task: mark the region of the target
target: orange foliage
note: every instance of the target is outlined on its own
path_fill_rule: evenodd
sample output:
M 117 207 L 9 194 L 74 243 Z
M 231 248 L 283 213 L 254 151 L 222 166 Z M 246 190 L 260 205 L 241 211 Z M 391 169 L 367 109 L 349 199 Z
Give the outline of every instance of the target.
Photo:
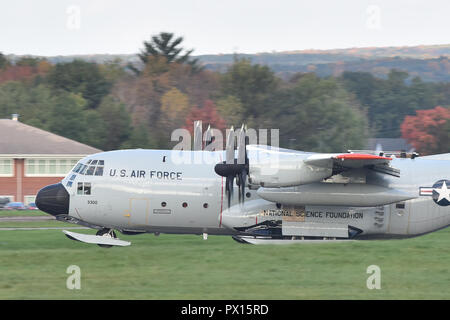
M 185 126 L 184 128 L 188 130 L 193 136 L 193 127 L 194 121 L 198 120 L 202 120 L 203 130 L 207 130 L 206 129 L 209 124 L 213 128 L 223 131 L 226 127 L 226 123 L 224 119 L 220 116 L 215 105 L 213 101 L 209 100 L 205 100 L 204 104 L 202 108 L 195 107 L 191 108 L 191 109 L 186 119 Z
M 434 153 L 447 152 L 448 144 L 448 134 L 450 119 L 450 109 L 438 106 L 433 109 L 416 111 L 417 116 L 406 116 L 401 126 L 402 137 L 415 147 L 421 154 L 430 154 Z
M 44 75 L 50 70 L 51 66 L 47 61 L 40 61 L 36 67 L 27 65 L 15 65 L 9 66 L 3 70 L 0 71 L 0 83 L 11 81 L 20 81 L 30 79 L 37 75 Z

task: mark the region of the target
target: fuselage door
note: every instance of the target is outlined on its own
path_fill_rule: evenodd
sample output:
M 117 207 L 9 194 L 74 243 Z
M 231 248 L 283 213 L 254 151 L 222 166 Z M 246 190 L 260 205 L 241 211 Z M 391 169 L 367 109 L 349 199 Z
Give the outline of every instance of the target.
M 131 198 L 130 201 L 129 212 L 128 210 L 129 224 L 131 226 L 144 225 L 148 225 L 149 223 L 149 212 L 150 200 L 147 198 Z
M 409 233 L 409 221 L 411 202 L 406 200 L 405 202 L 401 202 L 395 203 L 390 205 L 390 215 L 388 229 L 388 233 L 394 234 L 405 235 Z

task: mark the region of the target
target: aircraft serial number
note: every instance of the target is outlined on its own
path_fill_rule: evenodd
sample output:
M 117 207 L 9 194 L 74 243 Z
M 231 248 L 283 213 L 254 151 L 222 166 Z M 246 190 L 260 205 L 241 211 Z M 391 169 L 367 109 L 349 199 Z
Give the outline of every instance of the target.
M 88 200 L 87 203 L 91 205 L 97 205 L 98 203 L 98 201 L 96 200 Z

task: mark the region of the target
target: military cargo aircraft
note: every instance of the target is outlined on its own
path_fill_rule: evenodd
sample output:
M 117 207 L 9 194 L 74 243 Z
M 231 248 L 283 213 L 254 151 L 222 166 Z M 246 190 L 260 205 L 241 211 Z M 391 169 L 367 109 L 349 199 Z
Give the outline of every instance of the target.
M 337 242 L 368 239 L 404 238 L 418 236 L 447 227 L 450 223 L 450 181 L 446 178 L 450 170 L 450 154 L 424 156 L 389 153 L 378 151 L 353 151 L 329 154 L 305 152 L 248 143 L 245 127 L 228 132 L 226 150 L 211 151 L 199 150 L 198 145 L 212 140 L 209 130 L 203 136 L 197 124 L 194 139 L 195 150 L 125 150 L 105 152 L 88 156 L 78 162 L 71 172 L 59 183 L 45 187 L 37 193 L 36 202 L 39 209 L 52 215 L 58 220 L 98 229 L 97 235 L 82 234 L 63 230 L 70 239 L 107 247 L 126 246 L 131 243 L 118 239 L 115 230 L 127 235 L 147 233 L 196 234 L 229 235 L 238 242 L 257 244 L 275 244 Z M 196 161 L 207 156 L 209 161 Z

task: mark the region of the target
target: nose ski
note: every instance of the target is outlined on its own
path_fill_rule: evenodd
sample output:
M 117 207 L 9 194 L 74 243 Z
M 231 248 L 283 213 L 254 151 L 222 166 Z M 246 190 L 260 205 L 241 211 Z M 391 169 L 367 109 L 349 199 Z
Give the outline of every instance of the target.
M 95 235 L 91 235 L 83 234 L 72 232 L 65 230 L 63 230 L 63 233 L 70 239 L 82 242 L 91 244 L 95 244 L 107 246 L 127 246 L 131 245 L 131 242 L 125 241 L 115 238 L 109 236 L 101 235 L 103 236 Z

